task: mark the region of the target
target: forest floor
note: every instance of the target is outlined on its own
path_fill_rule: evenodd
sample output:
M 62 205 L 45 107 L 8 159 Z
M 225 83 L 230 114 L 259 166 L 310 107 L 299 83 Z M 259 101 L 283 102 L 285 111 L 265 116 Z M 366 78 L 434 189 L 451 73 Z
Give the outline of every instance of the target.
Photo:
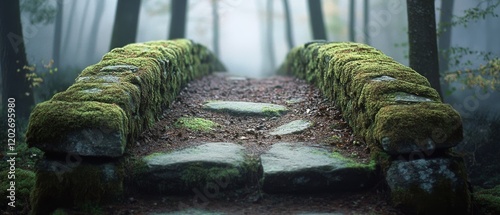
M 145 131 L 134 145 L 128 149 L 128 154 L 140 157 L 157 152 L 169 152 L 199 145 L 205 142 L 233 142 L 245 147 L 247 155 L 258 156 L 265 152 L 274 144 L 280 142 L 297 142 L 319 145 L 325 149 L 339 153 L 346 157 L 365 164 L 369 162 L 369 149 L 363 140 L 353 135 L 351 129 L 343 119 L 340 111 L 313 86 L 293 77 L 275 76 L 263 79 L 233 77 L 223 73 L 217 73 L 192 81 L 186 85 L 160 120 L 151 128 Z M 314 194 L 271 194 L 263 193 L 260 188 L 252 185 L 240 190 L 232 191 L 224 191 L 212 199 L 195 192 L 181 196 L 139 194 L 135 192 L 127 192 L 126 196 L 121 202 L 101 207 L 96 212 L 115 214 L 402 214 L 388 203 L 388 195 L 384 182 L 380 182 L 364 191 Z M 276 104 L 286 106 L 290 111 L 279 117 L 236 116 L 218 112 L 213 112 L 202 108 L 204 103 L 215 100 L 259 102 Z M 291 121 L 305 119 L 313 122 L 312 127 L 298 134 L 276 135 L 269 135 L 270 130 Z M 180 117 L 199 117 L 215 122 L 220 125 L 209 131 L 194 131 L 177 125 Z

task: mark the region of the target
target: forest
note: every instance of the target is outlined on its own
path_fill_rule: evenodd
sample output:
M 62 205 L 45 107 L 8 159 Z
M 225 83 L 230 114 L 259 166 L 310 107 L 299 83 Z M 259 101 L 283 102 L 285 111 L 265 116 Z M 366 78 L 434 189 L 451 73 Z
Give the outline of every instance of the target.
M 98 63 L 103 55 L 114 49 L 133 43 L 186 38 L 201 44 L 214 53 L 226 67 L 228 74 L 258 79 L 274 76 L 286 59 L 287 53 L 295 47 L 311 41 L 354 42 L 370 45 L 402 64 L 410 67 L 428 79 L 431 85 L 440 95 L 443 102 L 449 104 L 460 113 L 463 124 L 463 140 L 453 149 L 464 157 L 471 185 L 477 190 L 490 189 L 500 185 L 500 137 L 497 133 L 500 129 L 500 42 L 496 33 L 500 33 L 500 0 L 326 0 L 105 0 L 88 0 L 84 1 L 66 0 L 10 0 L 0 2 L 0 76 L 2 92 L 0 102 L 1 117 L 0 178 L 6 175 L 3 170 L 8 169 L 8 135 L 10 98 L 16 98 L 16 127 L 17 167 L 32 177 L 37 161 L 45 155 L 38 148 L 29 148 L 25 142 L 25 136 L 31 111 L 36 104 L 49 100 L 57 93 L 65 91 L 86 67 Z M 29 190 L 19 195 L 29 195 Z M 496 197 L 500 201 L 500 191 Z

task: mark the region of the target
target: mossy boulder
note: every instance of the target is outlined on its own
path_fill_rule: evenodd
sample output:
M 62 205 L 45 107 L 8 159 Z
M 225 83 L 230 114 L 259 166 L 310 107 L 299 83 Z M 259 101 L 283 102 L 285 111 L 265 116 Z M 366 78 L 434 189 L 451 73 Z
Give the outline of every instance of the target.
M 471 194 L 467 182 L 467 175 L 464 163 L 462 158 L 451 156 L 444 156 L 446 157 L 429 159 L 399 160 L 393 161 L 386 174 L 386 180 L 391 191 L 391 197 L 393 204 L 413 214 L 468 214 L 471 210 Z
M 87 156 L 110 157 L 118 157 L 123 155 L 127 142 L 132 142 L 145 129 L 152 125 L 159 117 L 164 109 L 168 107 L 180 90 L 181 86 L 194 78 L 202 76 L 214 71 L 224 70 L 223 66 L 213 54 L 204 47 L 189 40 L 183 39 L 159 41 L 131 44 L 121 48 L 117 48 L 104 55 L 101 61 L 84 69 L 74 84 L 65 91 L 57 94 L 50 100 L 36 106 L 31 114 L 27 135 L 27 141 L 30 146 L 39 148 L 47 152 L 64 153 L 70 153 Z
M 136 163 L 135 171 L 132 182 L 137 188 L 139 192 L 157 193 L 164 194 L 187 194 L 192 192 L 196 189 L 202 192 L 205 190 L 210 190 L 210 192 L 219 191 L 226 189 L 232 189 L 241 188 L 250 179 L 246 176 L 257 168 L 251 166 L 248 158 L 245 154 L 244 147 L 233 143 L 205 143 L 197 146 L 168 153 L 154 153 L 143 158 L 141 162 Z
M 31 195 L 32 210 L 31 214 L 47 214 L 61 207 L 66 208 L 81 207 L 87 204 L 93 204 L 97 205 L 102 203 L 111 202 L 117 199 L 122 195 L 123 189 L 123 180 L 124 176 L 122 164 L 118 161 L 114 162 L 106 162 L 102 163 L 90 162 L 72 157 L 64 161 L 43 159 L 38 165 L 36 175 L 36 183 Z

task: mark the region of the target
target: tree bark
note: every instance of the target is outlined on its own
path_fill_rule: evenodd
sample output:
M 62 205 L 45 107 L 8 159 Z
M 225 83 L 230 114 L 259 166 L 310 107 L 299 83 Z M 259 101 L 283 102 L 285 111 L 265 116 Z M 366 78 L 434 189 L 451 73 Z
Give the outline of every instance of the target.
M 71 37 L 71 35 L 73 32 L 73 28 L 74 24 L 73 24 L 76 11 L 76 5 L 79 3 L 75 1 L 71 1 L 72 3 L 71 10 L 70 15 L 71 13 L 67 26 L 68 26 L 64 37 L 63 48 L 64 49 L 63 52 L 67 53 L 68 49 L 68 44 Z
M 355 6 L 355 0 L 351 0 L 350 2 L 349 9 L 349 41 L 354 42 L 355 42 Z
M 168 39 L 172 39 L 183 38 L 185 37 L 186 19 L 187 13 L 187 6 L 188 0 L 172 0 L 172 16 L 170 24 L 169 36 Z
M 62 21 L 63 13 L 63 8 L 64 4 L 63 0 L 59 0 L 58 2 L 57 0 L 57 13 L 55 23 L 54 35 L 53 50 L 53 62 L 54 60 L 53 67 L 55 68 L 59 68 L 60 64 L 60 53 L 61 47 L 60 49 L 61 43 L 62 29 L 62 25 L 63 19 Z
M 437 49 L 436 26 L 435 17 L 434 0 L 407 0 L 409 46 L 409 55 L 410 67 L 427 78 L 434 89 L 441 95 L 441 91 L 439 71 L 438 54 Z
M 369 15 L 370 17 L 369 8 L 369 0 L 364 0 L 363 9 L 363 15 L 364 13 L 363 19 L 364 17 L 363 25 L 364 37 L 365 43 L 369 45 L 370 43 L 369 23 Z
M 294 46 L 292 28 L 291 14 L 289 6 L 288 0 L 283 0 L 283 4 L 285 13 L 286 31 L 286 37 L 289 50 L 290 48 L 291 50 Z
M 266 38 L 269 57 L 269 59 L 271 70 L 275 70 L 275 58 L 273 38 L 273 29 L 274 31 L 273 24 L 273 6 L 274 0 L 267 0 L 267 8 L 266 12 L 267 18 L 267 38 Z
M 31 87 L 31 82 L 26 77 L 28 70 L 24 69 L 23 67 L 28 65 L 25 49 L 25 45 L 23 37 L 22 26 L 20 18 L 20 13 L 19 0 L 10 0 L 6 1 L 0 1 L 0 66 L 2 73 L 2 104 L 4 104 L 4 112 L 8 106 L 6 104 L 9 98 L 15 99 L 15 111 L 16 119 L 28 119 L 31 109 L 34 104 L 34 100 L 33 91 Z M 2 114 L 2 118 L 6 115 Z
M 309 13 L 313 35 L 313 39 L 316 40 L 325 40 L 327 39 L 323 17 L 321 2 L 321 0 L 308 0 Z
M 218 4 L 218 0 L 212 0 L 212 7 L 213 25 L 213 41 L 214 53 L 218 58 L 219 56 L 219 23 Z
M 134 43 L 136 40 L 137 28 L 141 2 L 140 0 L 118 0 L 113 30 L 110 48 L 111 49 L 124 46 L 130 43 Z
M 78 37 L 76 41 L 77 47 L 76 49 L 77 53 L 81 53 L 82 37 L 82 36 L 84 32 L 84 27 L 87 19 L 86 18 L 87 13 L 88 15 L 88 10 L 90 3 L 90 1 L 86 1 L 82 16 L 80 26 L 78 33 Z M 75 3 L 76 5 L 76 2 Z
M 448 70 L 449 62 L 449 55 L 447 54 L 450 47 L 451 37 L 451 23 L 454 1 L 455 0 L 442 0 L 441 3 L 440 22 L 441 26 L 441 33 L 438 38 L 439 51 L 440 53 L 439 57 L 440 73 L 442 74 Z
M 105 1 L 96 1 L 96 6 L 94 18 L 92 25 L 92 29 L 90 30 L 89 35 L 87 54 L 87 59 L 91 62 L 97 62 L 100 57 L 101 56 L 96 56 L 96 50 L 97 42 L 98 38 L 97 37 L 99 33 L 99 27 L 103 16 L 105 4 Z M 135 42 L 135 37 L 134 40 Z

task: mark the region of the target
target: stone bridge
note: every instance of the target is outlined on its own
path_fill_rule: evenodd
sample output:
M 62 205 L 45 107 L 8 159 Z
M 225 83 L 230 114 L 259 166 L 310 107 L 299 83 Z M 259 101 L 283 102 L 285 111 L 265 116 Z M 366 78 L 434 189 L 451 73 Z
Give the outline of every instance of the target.
M 186 39 L 131 44 L 105 54 L 99 63 L 86 68 L 66 91 L 58 93 L 50 100 L 37 105 L 32 112 L 26 137 L 29 146 L 39 148 L 45 152 L 45 158 L 38 164 L 35 187 L 31 199 L 33 214 L 46 214 L 58 208 L 69 207 L 88 202 L 103 204 L 121 197 L 126 190 L 143 191 L 163 194 L 188 192 L 192 188 L 213 179 L 223 188 L 236 190 L 245 187 L 250 177 L 257 177 L 258 188 L 267 193 L 321 191 L 336 192 L 371 188 L 378 181 L 384 181 L 391 195 L 391 203 L 421 214 L 460 213 L 471 210 L 471 197 L 464 165 L 461 158 L 453 154 L 450 148 L 462 140 L 462 125 L 460 115 L 449 105 L 443 104 L 437 92 L 431 88 L 427 79 L 408 67 L 400 64 L 376 49 L 363 44 L 314 41 L 292 49 L 280 69 L 280 74 L 290 74 L 305 80 L 319 88 L 324 95 L 339 108 L 354 133 L 364 139 L 370 150 L 370 163 L 360 165 L 345 158 L 333 160 L 331 152 L 314 151 L 310 148 L 283 143 L 276 144 L 265 154 L 250 160 L 242 154 L 241 145 L 226 143 L 210 143 L 165 154 L 157 153 L 141 158 L 131 155 L 127 149 L 133 146 L 140 134 L 155 124 L 174 101 L 183 86 L 193 79 L 207 75 L 215 71 L 225 71 L 224 67 L 213 54 L 201 45 Z M 299 165 L 306 161 L 301 159 L 315 160 L 320 167 L 338 162 L 335 167 L 304 173 L 287 173 L 278 163 Z M 278 105 L 253 103 L 253 110 L 267 117 L 278 116 L 287 110 Z M 209 102 L 204 106 L 230 112 L 243 110 L 233 110 L 222 102 Z M 281 153 L 298 147 L 312 153 L 304 157 Z M 204 156 L 212 160 L 203 164 Z M 232 181 L 231 186 L 224 186 L 228 180 Z M 310 188 L 308 181 L 315 182 Z M 214 162 L 225 165 L 214 166 Z M 198 151 L 194 158 L 189 156 Z M 181 160 L 185 163 L 174 163 Z

